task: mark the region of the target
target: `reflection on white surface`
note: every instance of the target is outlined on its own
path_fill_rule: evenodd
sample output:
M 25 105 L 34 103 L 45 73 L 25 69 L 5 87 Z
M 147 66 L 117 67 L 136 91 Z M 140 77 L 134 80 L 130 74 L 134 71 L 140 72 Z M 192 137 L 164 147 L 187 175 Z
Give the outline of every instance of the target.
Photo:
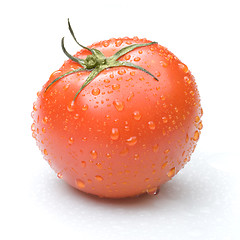
M 35 206 L 34 211 L 43 213 L 49 217 L 44 224 L 54 222 L 55 226 L 64 226 L 63 228 L 52 230 L 56 234 L 72 236 L 80 235 L 85 237 L 85 239 L 106 239 L 143 239 L 200 239 L 238 239 L 240 233 L 238 229 L 239 221 L 239 190 L 237 190 L 236 176 L 233 176 L 234 169 L 230 169 L 232 162 L 235 162 L 234 156 L 229 160 L 227 155 L 221 154 L 222 159 L 219 165 L 217 163 L 219 156 L 208 156 L 195 153 L 190 163 L 171 181 L 161 187 L 160 192 L 157 196 L 150 196 L 146 195 L 136 198 L 116 200 L 102 199 L 82 193 L 66 184 L 48 171 L 44 172 L 42 176 L 36 176 L 35 180 L 32 184 L 39 190 L 31 193 L 31 197 Z M 225 162 L 230 167 L 227 170 L 220 165 Z

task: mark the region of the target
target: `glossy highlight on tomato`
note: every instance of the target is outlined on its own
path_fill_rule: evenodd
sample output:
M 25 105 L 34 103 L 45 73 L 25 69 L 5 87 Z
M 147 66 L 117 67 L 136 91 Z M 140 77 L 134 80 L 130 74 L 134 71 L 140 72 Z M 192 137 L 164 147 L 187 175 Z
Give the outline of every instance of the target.
M 83 48 L 73 56 L 67 52 L 62 41 L 62 47 L 65 53 L 69 58 L 60 69 L 52 73 L 49 79 L 37 95 L 37 100 L 33 103 L 33 115 L 32 134 L 45 159 L 57 174 L 57 176 L 76 188 L 84 192 L 107 198 L 121 198 L 139 195 L 145 193 L 153 195 L 157 193 L 160 185 L 172 179 L 185 165 L 189 161 L 199 139 L 202 127 L 200 97 L 195 80 L 188 67 L 166 48 L 154 42 L 144 39 L 124 37 L 97 42 L 87 48 L 81 45 Z M 113 61 L 111 57 L 122 49 L 126 48 L 138 43 L 134 49 L 130 49 Z M 75 39 L 71 28 L 69 24 L 69 30 Z M 95 53 L 99 55 L 95 58 Z

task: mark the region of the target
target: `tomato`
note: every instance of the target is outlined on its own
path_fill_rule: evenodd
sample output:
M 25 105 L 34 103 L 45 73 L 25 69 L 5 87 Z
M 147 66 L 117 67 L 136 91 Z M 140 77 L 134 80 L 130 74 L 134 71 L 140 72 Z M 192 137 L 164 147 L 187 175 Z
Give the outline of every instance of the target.
M 73 56 L 68 53 L 64 46 L 64 40 L 62 40 L 62 47 L 64 52 L 69 58 L 60 69 L 52 73 L 49 79 L 37 95 L 37 99 L 33 106 L 32 118 L 33 116 L 32 133 L 45 158 L 60 178 L 81 191 L 102 197 L 113 198 L 121 198 L 139 195 L 144 193 L 157 194 L 160 185 L 166 182 L 178 173 L 190 159 L 191 155 L 195 148 L 202 128 L 202 111 L 199 94 L 195 80 L 188 67 L 184 64 L 172 53 L 164 47 L 145 39 L 133 38 L 115 38 L 95 43 L 87 48 L 78 43 L 69 22 L 69 29 L 76 42 L 83 48 Z

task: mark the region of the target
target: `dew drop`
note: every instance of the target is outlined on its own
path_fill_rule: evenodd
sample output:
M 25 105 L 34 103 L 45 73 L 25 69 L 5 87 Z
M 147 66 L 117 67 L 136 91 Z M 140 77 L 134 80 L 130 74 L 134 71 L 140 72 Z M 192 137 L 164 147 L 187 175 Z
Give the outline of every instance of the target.
M 97 176 L 96 174 L 95 179 L 100 182 L 101 181 L 103 181 L 103 177 L 98 175 Z
M 36 111 L 37 111 L 37 106 L 35 102 L 33 104 L 33 110 Z
M 86 167 L 86 162 L 85 161 L 81 161 L 81 167 L 84 168 Z
M 167 174 L 169 178 L 173 177 L 174 176 L 176 171 L 175 167 L 171 168 Z
M 138 160 L 139 158 L 139 154 L 135 153 L 137 154 L 134 154 L 134 160 Z
M 119 132 L 118 128 L 112 128 L 111 132 L 111 136 L 110 134 L 112 140 L 117 140 L 119 137 Z
M 200 121 L 200 117 L 198 115 L 197 117 L 196 115 L 195 120 L 196 123 Z
M 120 47 L 123 42 L 121 39 L 118 39 L 118 41 L 117 39 L 115 43 L 116 47 Z
M 153 147 L 153 152 L 158 152 L 159 150 L 159 145 L 157 144 L 156 143 Z
M 75 120 L 79 119 L 79 114 L 77 112 L 74 116 L 74 119 L 77 119 Z
M 73 101 L 67 106 L 67 110 L 70 112 L 74 111 L 74 101 Z
M 113 84 L 112 87 L 113 90 L 118 90 L 120 88 L 120 84 Z
M 164 61 L 160 61 L 160 63 L 163 67 L 167 67 L 169 65 Z
M 44 149 L 43 153 L 45 154 L 43 155 L 48 155 L 48 153 L 46 149 Z
M 67 90 L 70 86 L 70 83 L 67 83 L 63 88 L 63 90 Z
M 58 172 L 57 175 L 58 178 L 61 179 L 63 178 L 63 176 L 61 172 Z
M 181 63 L 178 64 L 178 65 L 180 69 L 186 73 L 188 73 L 188 71 L 189 71 L 187 66 L 185 64 Z
M 95 88 L 92 90 L 92 94 L 95 96 L 99 95 L 100 93 L 100 89 L 99 88 Z
M 135 61 L 137 62 L 141 60 L 141 58 L 139 57 L 135 57 L 134 60 Z
M 190 81 L 192 80 L 188 78 L 190 77 L 185 76 L 184 79 L 187 84 L 191 84 L 192 81 Z
M 137 137 L 135 136 L 133 136 L 129 138 L 126 140 L 126 143 L 130 146 L 134 146 L 137 142 Z
M 77 178 L 76 183 L 77 187 L 81 189 L 85 187 L 85 184 L 82 180 L 78 179 Z
M 134 111 L 133 114 L 135 120 L 140 120 L 141 119 L 141 115 L 139 111 Z
M 82 106 L 82 110 L 85 111 L 88 109 L 88 105 L 86 104 Z
M 197 131 L 195 131 L 193 138 L 194 141 L 197 141 L 199 138 L 199 132 Z
M 100 169 L 102 169 L 102 164 L 100 163 L 96 163 L 96 166 Z
M 124 69 L 120 70 L 118 72 L 119 75 L 122 75 L 126 73 L 126 70 Z
M 158 187 L 152 187 L 148 189 L 147 190 L 147 194 L 152 195 L 157 195 L 159 192 L 160 188 Z
M 110 41 L 103 41 L 103 45 L 104 47 L 108 47 L 110 43 L 108 42 Z
M 47 124 L 48 120 L 48 117 L 45 116 L 42 120 L 43 123 L 46 124 Z
M 153 121 L 149 121 L 148 123 L 148 127 L 152 130 L 156 129 L 154 128 L 156 127 L 154 122 Z
M 124 105 L 123 102 L 119 101 L 120 100 L 115 100 L 113 103 L 113 104 L 117 111 L 122 111 L 124 109 Z
M 167 166 L 168 162 L 166 162 L 162 164 L 161 168 L 163 169 Z
M 68 141 L 69 145 L 72 145 L 74 141 L 74 140 L 71 136 Z
M 166 154 L 168 154 L 170 151 L 170 149 L 167 149 L 163 152 Z
M 93 150 L 90 152 L 92 159 L 96 159 L 98 154 L 97 153 L 95 150 Z
M 202 122 L 199 122 L 198 124 L 198 128 L 200 131 L 203 127 L 203 126 Z
M 35 125 L 35 124 L 34 122 L 31 126 L 31 130 L 34 131 L 36 130 Z
M 167 123 L 168 121 L 169 120 L 165 117 L 162 117 L 162 119 L 163 123 Z
M 128 97 L 127 96 L 127 101 L 129 101 L 134 97 L 134 93 L 132 92 L 131 91 Z

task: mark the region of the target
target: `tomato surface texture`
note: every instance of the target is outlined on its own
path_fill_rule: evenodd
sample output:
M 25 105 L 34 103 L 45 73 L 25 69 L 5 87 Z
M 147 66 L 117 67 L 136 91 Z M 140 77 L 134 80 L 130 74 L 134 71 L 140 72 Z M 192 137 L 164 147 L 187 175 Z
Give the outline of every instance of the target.
M 32 118 L 33 116 L 32 133 L 45 158 L 60 178 L 81 191 L 102 197 L 113 198 L 121 198 L 139 195 L 145 193 L 156 194 L 160 185 L 171 179 L 189 161 L 198 141 L 202 127 L 202 111 L 198 89 L 194 78 L 185 64 L 164 47 L 154 42 L 154 44 L 138 47 L 122 55 L 118 60 L 135 64 L 147 70 L 151 75 L 139 69 L 128 66 L 120 66 L 105 68 L 96 76 L 76 95 L 81 88 L 92 71 L 73 71 L 83 67 L 80 63 L 70 59 L 66 60 L 60 69 L 52 73 L 48 81 L 37 95 L 37 99 L 33 106 Z M 106 58 L 112 56 L 121 49 L 134 44 L 143 44 L 152 42 L 144 39 L 126 37 L 96 42 L 88 48 L 99 50 Z M 92 54 L 88 49 L 84 48 L 75 54 L 74 58 L 85 59 Z M 54 80 L 68 72 L 70 72 L 52 84 Z

